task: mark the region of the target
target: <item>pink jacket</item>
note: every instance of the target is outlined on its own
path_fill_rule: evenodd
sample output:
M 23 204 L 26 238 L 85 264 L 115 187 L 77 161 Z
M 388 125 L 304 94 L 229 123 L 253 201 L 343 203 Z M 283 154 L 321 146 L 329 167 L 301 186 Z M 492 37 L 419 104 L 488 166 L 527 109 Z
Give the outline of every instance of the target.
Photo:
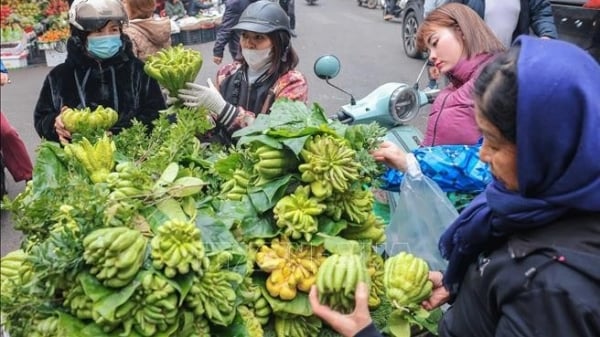
M 475 121 L 475 115 L 474 102 L 472 98 L 472 93 L 475 79 L 483 66 L 492 59 L 493 54 L 480 54 L 468 59 L 462 59 L 447 75 L 451 83 L 442 90 L 432 105 L 428 119 L 425 137 L 422 144 L 423 146 L 446 145 L 452 145 L 456 144 L 465 145 L 472 145 L 477 143 L 481 136 Z

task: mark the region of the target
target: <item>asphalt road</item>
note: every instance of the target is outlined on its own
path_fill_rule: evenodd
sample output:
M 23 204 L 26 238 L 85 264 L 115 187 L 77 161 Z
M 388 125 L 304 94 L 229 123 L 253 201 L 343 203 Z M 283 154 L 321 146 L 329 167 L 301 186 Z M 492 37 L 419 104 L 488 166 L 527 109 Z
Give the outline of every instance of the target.
M 328 113 L 333 114 L 340 106 L 349 103 L 349 96 L 329 86 L 313 74 L 313 63 L 320 55 L 335 54 L 342 63 L 341 73 L 331 82 L 350 92 L 358 99 L 366 95 L 376 87 L 386 82 L 397 82 L 414 83 L 423 61 L 411 59 L 405 56 L 401 44 L 401 25 L 397 22 L 384 22 L 380 9 L 370 9 L 358 7 L 356 1 L 348 0 L 319 0 L 315 6 L 308 6 L 304 0 L 296 0 L 297 30 L 298 37 L 293 40 L 293 45 L 300 57 L 299 69 L 307 77 L 309 84 L 309 102 L 318 102 Z M 18 130 L 28 149 L 31 157 L 35 160 L 35 150 L 40 141 L 33 127 L 33 112 L 44 78 L 51 68 L 43 64 L 9 71 L 12 83 L 1 88 L 1 108 L 13 126 Z M 21 234 L 12 229 L 10 215 L 3 211 L 1 217 L 0 256 L 19 247 Z M 217 67 L 212 61 L 212 52 L 213 42 L 189 46 L 202 52 L 205 58 L 204 65 L 197 79 L 197 83 L 205 83 L 209 77 L 214 77 Z M 7 172 L 7 187 L 11 198 L 24 189 L 23 183 L 15 183 Z M 422 129 L 425 121 L 427 109 L 413 123 Z M 224 62 L 230 61 L 230 56 L 226 54 Z

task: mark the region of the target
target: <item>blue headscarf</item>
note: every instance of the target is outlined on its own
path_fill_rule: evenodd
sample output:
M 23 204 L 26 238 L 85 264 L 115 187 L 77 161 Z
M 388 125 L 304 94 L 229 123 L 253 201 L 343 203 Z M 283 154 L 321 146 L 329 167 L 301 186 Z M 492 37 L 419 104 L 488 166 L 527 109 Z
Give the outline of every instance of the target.
M 511 192 L 495 179 L 460 215 L 443 234 L 439 242 L 439 247 L 443 257 L 450 261 L 444 276 L 444 284 L 451 293 L 456 293 L 468 267 L 481 252 L 503 242 L 507 236 L 519 231 L 548 225 L 571 210 L 600 212 L 600 66 L 589 54 L 574 45 L 561 41 L 522 36 L 514 42 L 521 46 L 517 64 L 517 81 L 516 142 L 519 192 Z

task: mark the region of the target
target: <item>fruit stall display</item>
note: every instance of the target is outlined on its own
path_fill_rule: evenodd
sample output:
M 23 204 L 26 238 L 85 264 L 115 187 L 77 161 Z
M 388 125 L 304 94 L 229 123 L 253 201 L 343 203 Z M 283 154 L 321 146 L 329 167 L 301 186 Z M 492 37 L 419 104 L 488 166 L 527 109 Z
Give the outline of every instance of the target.
M 384 223 L 374 214 L 372 189 L 382 169 L 368 153 L 377 146 L 384 130 L 375 124 L 348 126 L 328 119 L 322 107 L 278 99 L 268 115 L 261 115 L 249 126 L 235 132 L 236 146 L 200 143 L 216 132 L 206 109 L 185 107 L 179 100 L 172 103 L 153 124 L 151 131 L 139 122 L 115 135 L 104 132 L 116 122 L 116 111 L 102 107 L 92 110 L 69 110 L 64 123 L 72 132 L 72 142 L 64 146 L 44 140 L 38 149 L 33 178 L 22 193 L 1 205 L 11 213 L 15 228 L 25 234 L 21 247 L 1 259 L 1 307 L 3 327 L 12 337 L 35 336 L 115 337 L 119 336 L 192 337 L 267 336 L 288 337 L 339 336 L 311 312 L 307 291 L 316 284 L 321 301 L 345 313 L 353 310 L 354 291 L 359 280 L 370 285 L 369 305 L 376 326 L 392 336 L 410 336 L 411 326 L 434 331 L 439 311 L 427 312 L 418 305 L 432 291 L 426 262 L 405 252 L 386 259 L 376 247 L 385 240 Z M 178 45 L 151 57 L 149 74 L 172 91 L 182 87 L 181 77 L 195 78 L 202 64 L 201 53 Z

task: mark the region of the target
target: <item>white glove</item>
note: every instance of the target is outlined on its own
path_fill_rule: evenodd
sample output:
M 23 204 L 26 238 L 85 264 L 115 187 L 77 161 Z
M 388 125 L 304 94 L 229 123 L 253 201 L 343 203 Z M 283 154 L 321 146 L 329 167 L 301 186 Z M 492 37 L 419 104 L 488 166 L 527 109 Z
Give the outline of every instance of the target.
M 178 97 L 182 100 L 184 105 L 190 107 L 205 107 L 209 110 L 217 114 L 216 122 L 227 128 L 232 124 L 238 113 L 236 107 L 226 102 L 215 87 L 210 79 L 208 79 L 208 86 L 204 86 L 193 83 L 186 83 L 186 89 L 180 89 Z
M 185 106 L 192 107 L 199 107 L 197 106 L 205 107 L 211 111 L 220 114 L 227 103 L 209 79 L 208 86 L 204 86 L 193 83 L 186 83 L 186 89 L 180 89 L 178 97 L 183 101 Z

